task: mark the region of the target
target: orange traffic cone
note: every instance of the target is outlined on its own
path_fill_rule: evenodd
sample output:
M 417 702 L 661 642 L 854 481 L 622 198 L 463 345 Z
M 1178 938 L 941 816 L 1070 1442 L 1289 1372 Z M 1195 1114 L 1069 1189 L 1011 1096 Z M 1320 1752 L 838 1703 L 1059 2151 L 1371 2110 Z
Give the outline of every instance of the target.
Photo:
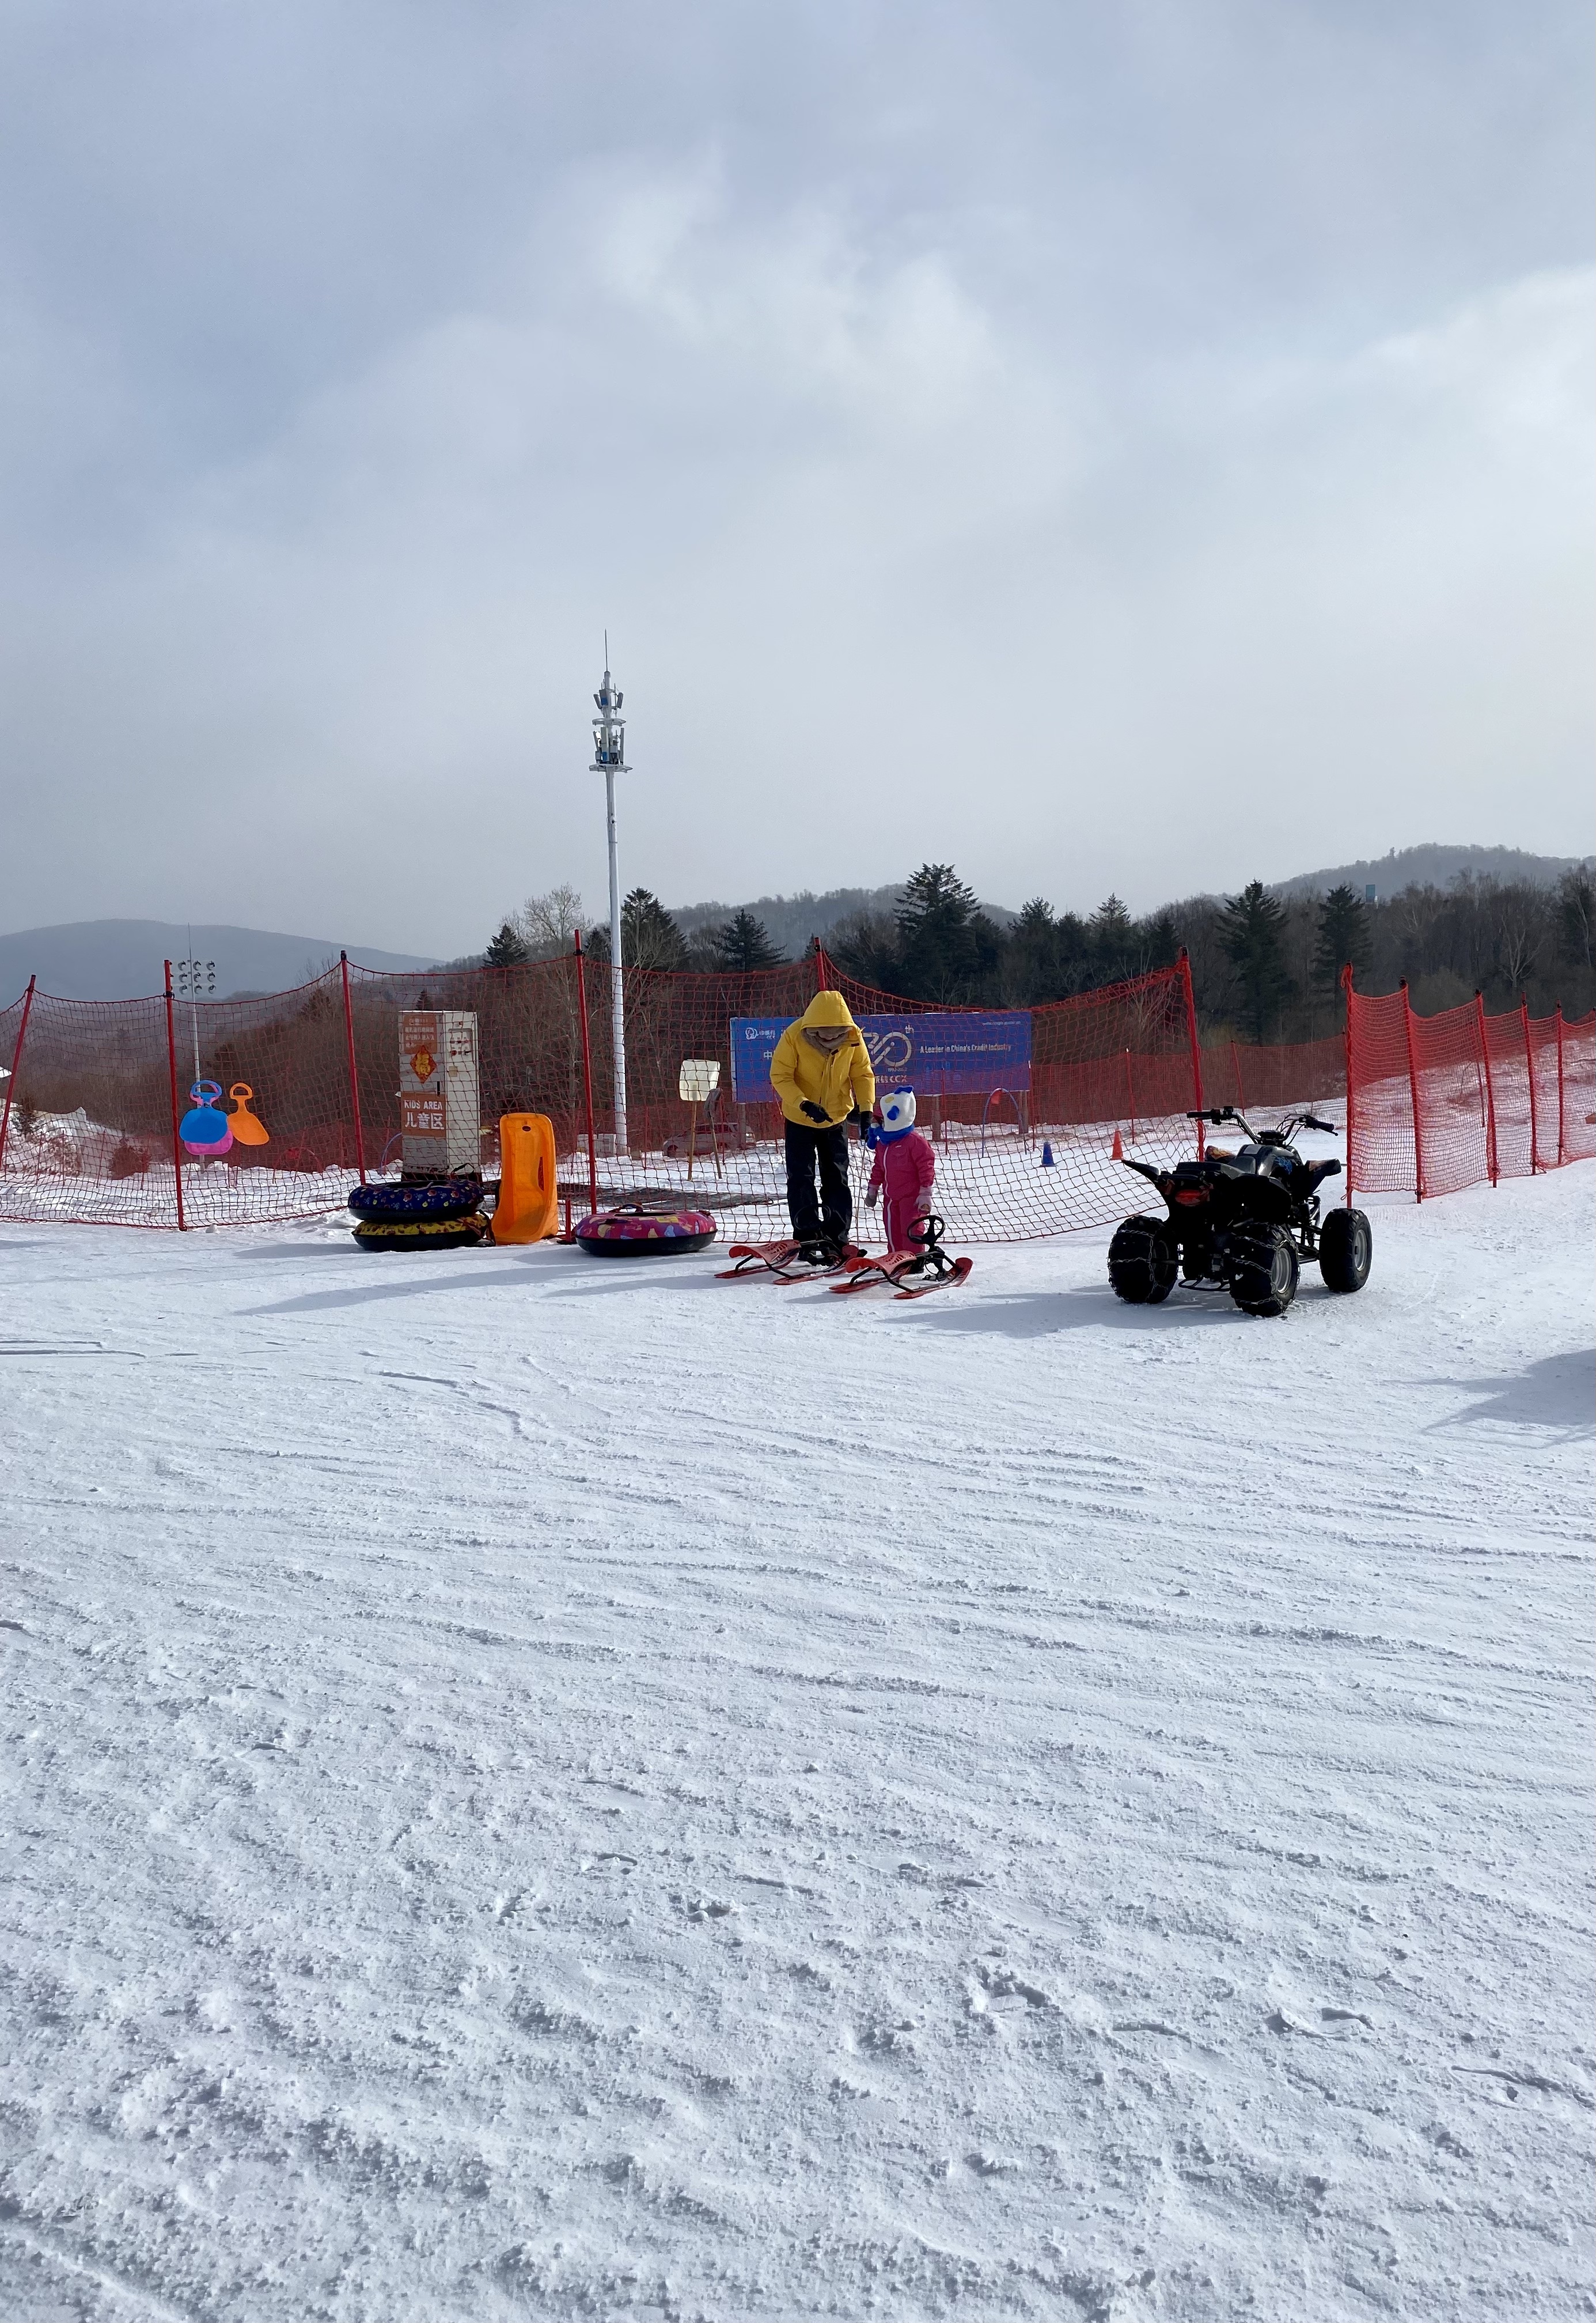
M 1117 1126 L 1114 1134 L 1111 1158 L 1119 1161 L 1124 1159 L 1123 1143 L 1120 1131 Z

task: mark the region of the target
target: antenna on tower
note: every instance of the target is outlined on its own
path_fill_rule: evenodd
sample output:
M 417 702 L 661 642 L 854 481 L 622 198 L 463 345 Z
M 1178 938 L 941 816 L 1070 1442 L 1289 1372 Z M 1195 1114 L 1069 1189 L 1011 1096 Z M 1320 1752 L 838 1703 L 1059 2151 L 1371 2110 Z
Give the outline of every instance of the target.
M 607 627 L 604 630 L 604 665 L 607 675 L 610 667 Z

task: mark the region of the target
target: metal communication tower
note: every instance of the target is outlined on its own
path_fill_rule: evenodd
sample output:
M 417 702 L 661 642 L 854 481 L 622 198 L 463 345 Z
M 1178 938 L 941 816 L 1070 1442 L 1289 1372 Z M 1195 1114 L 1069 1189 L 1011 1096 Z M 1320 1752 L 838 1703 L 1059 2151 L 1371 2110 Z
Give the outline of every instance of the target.
M 606 781 L 610 937 L 610 963 L 615 1151 L 618 1157 L 627 1154 L 628 1143 L 621 910 L 618 861 L 615 799 L 615 775 L 629 771 L 624 758 L 625 722 L 620 714 L 624 695 L 613 684 L 608 664 L 608 641 L 605 638 L 606 666 L 601 688 L 593 697 L 599 714 L 593 719 L 594 757 L 591 771 L 603 772 Z

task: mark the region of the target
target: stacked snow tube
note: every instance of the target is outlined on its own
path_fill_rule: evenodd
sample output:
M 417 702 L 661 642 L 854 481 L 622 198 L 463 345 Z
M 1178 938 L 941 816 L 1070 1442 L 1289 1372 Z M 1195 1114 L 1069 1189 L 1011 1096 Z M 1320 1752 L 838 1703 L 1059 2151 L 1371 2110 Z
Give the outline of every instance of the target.
M 358 1219 L 353 1233 L 358 1247 L 372 1253 L 448 1249 L 491 1242 L 491 1222 L 480 1212 L 485 1189 L 479 1178 L 415 1185 L 381 1183 L 361 1186 L 352 1191 L 348 1205 Z
M 591 1255 L 609 1257 L 644 1257 L 697 1251 L 714 1239 L 718 1229 L 712 1215 L 694 1209 L 658 1209 L 631 1203 L 593 1214 L 577 1222 L 573 1234 L 579 1247 Z

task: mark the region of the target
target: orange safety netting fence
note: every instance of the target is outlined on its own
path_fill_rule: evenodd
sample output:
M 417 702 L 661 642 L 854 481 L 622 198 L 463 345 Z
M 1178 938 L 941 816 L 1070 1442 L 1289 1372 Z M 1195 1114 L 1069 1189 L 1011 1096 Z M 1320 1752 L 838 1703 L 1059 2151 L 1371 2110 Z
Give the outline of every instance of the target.
M 531 1110 L 554 1120 L 563 1192 L 575 1208 L 647 1195 L 686 1198 L 719 1212 L 727 1236 L 779 1234 L 786 1219 L 781 1120 L 766 1077 L 774 1032 L 801 1012 L 822 980 L 840 989 L 866 1029 L 882 1082 L 914 1085 L 938 1162 L 937 1204 L 956 1240 L 1017 1240 L 1114 1220 L 1136 1198 L 1114 1150 L 1164 1162 L 1195 1147 L 1188 1106 L 1237 1103 L 1258 1119 L 1298 1105 L 1336 1113 L 1351 1083 L 1351 1184 L 1430 1196 L 1490 1176 L 1523 1173 L 1596 1152 L 1596 1021 L 1485 1015 L 1481 1005 L 1415 1019 L 1403 995 L 1350 998 L 1349 1037 L 1274 1047 L 1197 1042 L 1187 963 L 1059 1003 L 1011 1011 L 945 1010 L 872 990 L 837 972 L 822 953 L 759 973 L 703 975 L 625 971 L 625 1134 L 617 1136 L 610 969 L 573 955 L 522 967 L 384 975 L 344 965 L 294 992 L 241 1000 L 72 1002 L 30 991 L 0 1014 L 0 1061 L 13 1064 L 0 1111 L 0 1217 L 179 1227 L 287 1219 L 340 1209 L 359 1178 L 397 1175 L 399 1164 L 399 1023 L 413 1008 L 470 1009 L 479 1021 L 481 1168 L 495 1175 L 499 1116 Z M 194 1087 L 210 1083 L 237 1134 L 219 1158 L 190 1151 L 179 1134 Z M 716 1068 L 713 1097 L 695 1103 L 681 1095 L 686 1061 Z M 862 1195 L 867 1156 L 853 1145 L 856 1194 Z
M 1349 1097 L 1348 1190 L 1413 1192 L 1420 1200 L 1487 1180 L 1529 1175 L 1596 1154 L 1596 1014 L 1568 1023 L 1557 1009 L 1551 1017 L 1531 1018 L 1526 1009 L 1488 1015 L 1481 999 L 1426 1019 L 1412 1013 L 1405 984 L 1396 994 L 1370 997 L 1352 992 L 1349 974 L 1346 1083 Z
M 785 1232 L 784 1133 L 767 1079 L 768 1046 L 824 981 L 841 990 L 866 1030 L 883 1082 L 911 1081 L 938 1156 L 938 1205 L 957 1238 L 995 1240 L 1043 1235 L 1123 1216 L 1130 1180 L 1114 1163 L 1114 1147 L 1166 1159 L 1195 1144 L 1185 1114 L 1201 1088 L 1187 963 L 1056 1005 L 1011 1011 L 944 1010 L 871 990 L 838 973 L 823 955 L 752 974 L 666 974 L 628 969 L 624 980 L 626 1117 L 618 1135 L 610 969 L 573 954 L 522 967 L 383 975 L 344 965 L 295 992 L 249 1000 L 192 1001 L 169 994 L 123 1003 L 74 1003 L 31 990 L 0 1015 L 0 1059 L 14 1062 L 0 1124 L 0 1217 L 179 1227 L 276 1220 L 338 1209 L 359 1178 L 397 1175 L 399 1165 L 399 1019 L 413 1008 L 472 1010 L 478 1022 L 482 1170 L 496 1174 L 498 1117 L 508 1112 L 544 1112 L 555 1122 L 561 1189 L 576 1209 L 643 1195 L 684 1197 L 719 1212 L 728 1237 Z M 225 1152 L 191 1152 L 180 1133 L 196 1089 L 209 1085 L 238 1135 Z M 681 1094 L 685 1063 L 714 1066 L 715 1094 L 696 1105 Z M 869 1157 L 850 1142 L 857 1195 L 862 1197 Z

